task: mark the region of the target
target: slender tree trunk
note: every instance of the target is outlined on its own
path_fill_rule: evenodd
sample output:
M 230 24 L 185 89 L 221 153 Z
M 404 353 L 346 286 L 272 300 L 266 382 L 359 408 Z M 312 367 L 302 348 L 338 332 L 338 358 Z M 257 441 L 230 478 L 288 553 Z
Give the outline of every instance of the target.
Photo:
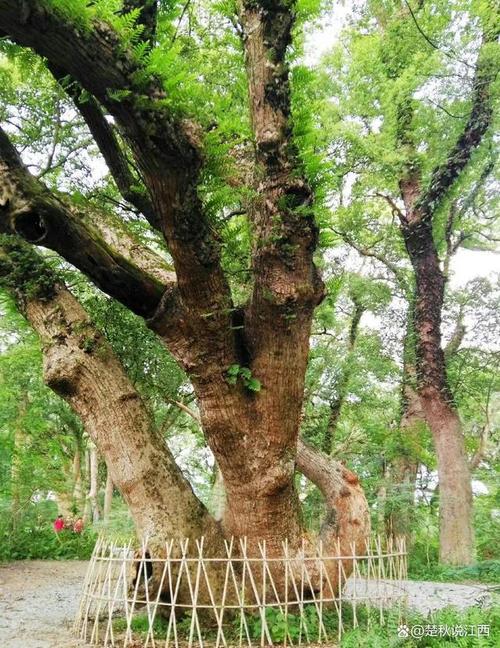
M 109 519 L 112 507 L 114 486 L 109 469 L 108 468 L 106 479 L 104 497 L 103 518 L 106 523 Z
M 82 483 L 82 475 L 81 456 L 82 452 L 79 444 L 78 443 L 74 454 L 72 467 L 73 485 L 73 502 L 79 514 L 82 507 L 83 492 Z
M 415 457 L 416 448 L 419 444 L 419 437 L 425 422 L 425 417 L 417 390 L 417 378 L 415 364 L 414 304 L 414 298 L 409 299 L 405 338 L 403 344 L 403 367 L 401 385 L 401 415 L 398 432 L 400 437 L 399 451 L 389 465 L 390 496 L 387 502 L 386 527 L 389 534 L 395 536 L 404 536 L 406 540 L 406 547 L 410 547 L 412 542 L 415 504 L 414 500 L 418 463 Z
M 409 454 L 400 454 L 391 462 L 389 475 L 390 483 L 390 494 L 386 507 L 386 528 L 388 535 L 395 537 L 405 536 L 407 549 L 410 547 L 414 533 L 415 486 L 418 468 L 418 464 Z
M 353 367 L 352 363 L 355 346 L 359 331 L 359 327 L 362 315 L 365 310 L 364 306 L 356 299 L 352 296 L 354 303 L 354 311 L 350 323 L 347 355 L 343 365 L 342 372 L 336 388 L 336 396 L 330 403 L 330 410 L 325 433 L 323 440 L 322 449 L 326 454 L 331 454 L 334 450 L 334 438 L 341 412 L 346 398 Z
M 100 511 L 98 499 L 99 490 L 98 485 L 98 480 L 99 458 L 97 448 L 92 442 L 89 448 L 89 491 L 87 496 L 90 504 L 90 516 L 92 523 L 98 522 L 100 518 Z
M 382 474 L 382 482 L 377 491 L 377 529 L 379 534 L 384 530 L 385 526 L 386 503 L 387 501 L 387 487 L 385 481 L 387 478 L 387 473 L 385 470 Z
M 10 475 L 11 489 L 11 507 L 12 525 L 16 528 L 21 506 L 21 495 L 22 477 L 21 472 L 23 448 L 25 440 L 25 434 L 23 426 L 27 407 L 28 399 L 26 394 L 22 394 L 19 402 L 16 422 L 14 428 L 13 443 Z

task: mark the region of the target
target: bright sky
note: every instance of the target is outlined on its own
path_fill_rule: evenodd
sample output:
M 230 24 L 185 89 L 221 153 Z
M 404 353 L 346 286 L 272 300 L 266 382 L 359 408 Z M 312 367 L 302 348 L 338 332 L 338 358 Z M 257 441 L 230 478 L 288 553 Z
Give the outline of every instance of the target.
M 451 269 L 453 274 L 450 280 L 451 287 L 455 289 L 464 285 L 472 279 L 479 277 L 487 277 L 491 278 L 496 274 L 500 273 L 500 254 L 496 252 L 481 251 L 464 249 L 463 248 L 458 250 L 451 264 Z

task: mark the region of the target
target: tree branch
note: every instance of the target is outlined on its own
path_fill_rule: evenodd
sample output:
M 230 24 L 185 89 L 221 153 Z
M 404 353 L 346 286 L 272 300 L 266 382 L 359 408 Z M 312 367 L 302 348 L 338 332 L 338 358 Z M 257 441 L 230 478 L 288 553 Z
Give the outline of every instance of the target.
M 148 195 L 140 180 L 136 179 L 131 172 L 129 164 L 116 135 L 112 125 L 107 120 L 97 100 L 92 96 L 86 96 L 82 98 L 83 88 L 73 79 L 69 78 L 57 67 L 49 63 L 48 67 L 57 81 L 71 98 L 85 121 L 104 159 L 122 197 L 144 215 L 150 224 L 158 230 L 159 224 L 154 208 Z
M 43 341 L 44 379 L 47 385 L 67 402 L 82 421 L 89 435 L 104 457 L 114 482 L 130 508 L 139 535 L 146 536 L 155 543 L 162 543 L 165 537 L 198 537 L 204 533 L 217 535 L 220 531 L 204 506 L 195 495 L 166 444 L 157 432 L 145 405 L 130 381 L 118 359 L 101 334 L 97 331 L 83 307 L 48 268 L 43 259 L 33 248 L 19 241 L 0 241 L 0 279 L 20 306 L 22 312 Z M 155 497 L 150 496 L 151 488 L 155 488 Z
M 402 287 L 406 287 L 406 279 L 401 269 L 394 263 L 381 254 L 371 249 L 360 245 L 345 232 L 331 228 L 332 231 L 343 239 L 345 243 L 357 251 L 362 256 L 376 259 L 386 267 L 391 272 Z
M 454 331 L 449 341 L 445 347 L 444 352 L 445 360 L 448 361 L 459 349 L 467 330 L 465 325 L 463 321 L 463 312 L 462 308 L 460 308 L 455 327 Z
M 469 117 L 460 136 L 448 155 L 445 163 L 434 169 L 428 188 L 422 192 L 415 204 L 415 210 L 422 219 L 431 219 L 437 208 L 457 178 L 469 161 L 473 152 L 480 144 L 484 135 L 491 125 L 493 114 L 492 94 L 491 89 L 498 73 L 495 62 L 488 57 L 488 46 L 496 42 L 500 31 L 498 20 L 496 26 L 484 34 L 473 81 L 472 106 Z
M 392 210 L 392 213 L 398 216 L 401 220 L 405 220 L 405 216 L 401 210 L 390 195 L 384 194 L 376 191 L 375 196 L 382 198 L 388 203 Z
M 143 316 L 151 316 L 156 310 L 167 287 L 175 287 L 176 277 L 162 258 L 139 244 L 119 220 L 110 213 L 88 207 L 77 207 L 63 194 L 54 194 L 27 170 L 5 132 L 0 127 L 0 232 L 19 234 L 28 242 L 51 248 L 88 276 L 101 289 L 127 306 L 136 313 Z
M 230 327 L 231 294 L 221 268 L 219 247 L 204 212 L 197 191 L 202 160 L 200 138 L 195 125 L 176 116 L 166 104 L 166 96 L 161 80 L 154 76 L 142 65 L 109 24 L 95 19 L 89 11 L 85 30 L 56 8 L 40 0 L 24 3 L 20 12 L 18 0 L 3 0 L 0 4 L 0 30 L 20 44 L 31 48 L 75 79 L 104 106 L 115 119 L 123 137 L 129 144 L 151 198 L 174 262 L 181 298 L 192 318 L 196 318 L 200 327 L 205 323 L 205 340 L 217 335 L 224 347 L 223 335 Z M 216 313 L 211 320 L 206 319 L 207 313 Z
M 325 498 L 327 509 L 327 515 L 321 529 L 320 537 L 327 547 L 338 540 L 341 548 L 351 554 L 353 544 L 358 551 L 364 548 L 370 532 L 370 520 L 368 504 L 362 490 L 357 477 L 339 462 L 331 459 L 299 437 L 297 448 L 297 455 L 296 464 L 299 471 L 317 486 Z
M 312 208 L 312 192 L 302 172 L 297 149 L 292 138 L 289 69 L 286 54 L 292 39 L 292 30 L 295 18 L 294 1 L 281 0 L 271 3 L 264 0 L 243 0 L 239 4 L 239 18 L 246 61 L 251 121 L 255 140 L 255 157 L 262 171 L 255 180 L 258 197 L 249 208 L 248 213 L 253 225 L 254 241 L 253 265 L 255 281 L 249 316 L 255 328 L 255 347 L 265 344 L 265 334 L 259 328 L 285 325 L 290 328 L 292 311 L 311 312 L 323 296 L 323 286 L 312 259 L 318 235 Z

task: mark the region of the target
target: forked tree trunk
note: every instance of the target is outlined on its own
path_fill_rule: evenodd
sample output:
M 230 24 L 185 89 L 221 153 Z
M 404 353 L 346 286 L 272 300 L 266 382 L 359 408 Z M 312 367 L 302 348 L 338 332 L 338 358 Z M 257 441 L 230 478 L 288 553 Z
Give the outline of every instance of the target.
M 134 157 L 152 207 L 150 222 L 162 232 L 175 267 L 175 277 L 156 270 L 166 264 L 133 242 L 122 227 L 95 229 L 104 217 L 83 219 L 65 199 L 53 199 L 26 171 L 5 135 L 0 139 L 6 177 L 5 226 L 34 242 L 52 245 L 112 295 L 145 318 L 189 376 L 195 390 L 204 434 L 223 475 L 226 494 L 225 514 L 219 526 L 194 495 L 152 423 L 147 410 L 106 343 L 92 327 L 80 305 L 65 290 L 57 288 L 52 299 L 28 299 L 27 316 L 43 337 L 46 382 L 77 411 L 111 470 L 111 477 L 132 511 L 139 532 L 158 539 L 205 536 L 206 550 L 222 552 L 222 538 L 247 536 L 251 553 L 258 553 L 258 543 L 265 541 L 269 555 L 281 554 L 284 539 L 293 553 L 316 551 L 316 539 L 310 537 L 304 526 L 294 482 L 295 467 L 305 449 L 297 446 L 313 313 L 325 290 L 312 258 L 319 238 L 312 205 L 313 200 L 292 135 L 287 49 L 291 42 L 295 14 L 294 1 L 243 0 L 237 3 L 248 77 L 249 103 L 255 146 L 255 197 L 248 209 L 252 235 L 252 294 L 247 304 L 235 308 L 213 228 L 197 193 L 204 158 L 195 125 L 169 111 L 161 83 L 150 75 L 147 89 L 139 78 L 139 64 L 108 25 L 101 24 L 82 39 L 62 15 L 40 2 L 31 3 L 20 19 L 16 2 L 7 0 L 0 4 L 0 25 L 19 42 L 32 47 L 81 83 L 113 116 Z M 320 482 L 331 507 L 329 521 L 321 530 L 325 546 L 334 547 L 340 534 L 362 543 L 368 529 L 366 502 L 355 477 L 338 466 L 328 481 L 328 469 L 317 471 L 309 460 L 315 453 L 308 448 L 304 465 Z M 98 111 L 87 121 L 102 151 L 104 138 L 115 158 L 124 154 L 101 128 L 98 140 L 94 118 L 103 126 L 104 116 Z M 126 89 L 123 98 L 110 97 L 110 90 Z M 152 34 L 151 14 L 146 11 L 147 32 Z M 43 20 L 43 36 L 34 25 Z
M 299 508 L 294 509 L 294 517 L 291 521 L 287 515 L 296 502 L 296 495 L 286 486 L 284 494 L 264 485 L 274 486 L 276 478 L 283 480 L 282 467 L 262 462 L 270 474 L 255 475 L 240 466 L 241 477 L 238 488 L 236 473 L 227 472 L 234 475 L 231 493 L 232 508 L 229 518 L 225 512 L 222 528 L 206 511 L 182 476 L 165 444 L 156 434 L 146 409 L 111 350 L 90 323 L 80 304 L 63 288 L 57 286 L 51 299 L 30 299 L 26 305 L 27 317 L 43 339 L 45 378 L 50 387 L 68 401 L 81 418 L 92 439 L 110 467 L 110 474 L 130 509 L 139 534 L 149 536 L 152 549 L 161 547 L 168 538 L 199 538 L 204 535 L 207 553 L 224 554 L 223 538 L 249 536 L 251 551 L 253 542 L 266 540 L 269 553 L 281 554 L 283 540 L 288 540 L 291 552 L 316 552 L 316 541 L 307 534 L 301 525 Z M 369 517 L 367 503 L 357 478 L 344 467 L 299 441 L 296 466 L 317 485 L 326 498 L 328 514 L 321 532 L 324 550 L 334 552 L 339 541 L 342 551 L 362 550 L 369 531 Z M 244 481 L 250 477 L 254 488 L 260 488 L 261 492 L 249 491 Z M 236 418 L 231 421 L 231 431 L 235 420 L 241 425 L 242 413 L 232 410 Z M 230 448 L 217 454 L 230 462 Z M 331 576 L 333 584 L 337 582 L 337 569 Z M 291 459 L 291 470 L 295 470 L 295 461 Z M 250 426 L 246 432 L 251 443 Z M 251 525 L 258 523 L 257 532 Z

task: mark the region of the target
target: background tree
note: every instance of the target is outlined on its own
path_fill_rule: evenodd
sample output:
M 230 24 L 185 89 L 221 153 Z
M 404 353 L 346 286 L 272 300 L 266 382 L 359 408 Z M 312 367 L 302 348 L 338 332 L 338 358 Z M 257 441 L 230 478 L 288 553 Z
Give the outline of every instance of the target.
M 437 455 L 440 486 L 441 561 L 454 564 L 468 563 L 473 560 L 472 501 L 469 470 L 460 420 L 448 383 L 440 330 L 448 259 L 454 247 L 461 244 L 460 224 L 454 222 L 459 207 L 454 201 L 454 192 L 466 188 L 470 174 L 461 174 L 484 139 L 483 154 L 474 158 L 480 177 L 493 165 L 488 153 L 488 132 L 493 120 L 493 90 L 496 77 L 498 25 L 497 14 L 492 6 L 453 7 L 439 3 L 422 3 L 415 12 L 408 4 L 392 3 L 388 6 L 373 2 L 360 16 L 357 30 L 348 30 L 342 45 L 331 58 L 332 90 L 335 96 L 343 98 L 336 110 L 346 126 L 343 135 L 344 163 L 354 166 L 350 194 L 356 207 L 349 206 L 350 218 L 356 211 L 378 209 L 372 202 L 384 201 L 391 217 L 399 222 L 400 234 L 413 269 L 414 293 L 411 297 L 411 333 L 414 338 L 415 388 L 423 414 L 432 432 Z M 466 21 L 456 36 L 463 48 L 475 48 L 477 59 L 475 65 L 464 64 L 446 45 L 438 46 L 455 16 L 454 11 L 460 11 Z M 383 235 L 377 244 L 385 253 L 368 246 L 370 255 L 391 261 L 386 249 L 392 242 Z M 470 90 L 464 99 L 463 85 L 454 84 L 448 80 L 456 74 L 465 76 Z M 430 83 L 438 75 L 445 75 L 446 81 Z M 350 53 L 343 57 L 342 46 Z

